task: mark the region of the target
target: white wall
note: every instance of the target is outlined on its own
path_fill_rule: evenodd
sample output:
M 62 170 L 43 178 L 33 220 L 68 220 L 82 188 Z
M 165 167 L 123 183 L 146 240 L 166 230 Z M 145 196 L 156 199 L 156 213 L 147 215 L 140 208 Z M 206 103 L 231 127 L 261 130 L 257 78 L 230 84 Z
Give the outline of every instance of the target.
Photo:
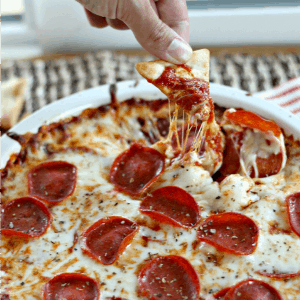
M 101 49 L 124 49 L 141 48 L 130 31 L 118 31 L 111 28 L 97 29 L 90 26 L 81 5 L 74 0 L 26 0 L 26 14 L 29 22 L 27 28 L 17 28 L 2 26 L 2 37 L 3 45 L 11 45 L 38 42 L 44 52 L 52 52 L 89 51 Z M 190 10 L 191 31 L 190 40 L 192 46 L 216 46 L 261 45 L 300 45 L 300 6 L 296 7 L 243 8 L 237 9 L 220 9 Z
M 190 40 L 192 45 L 215 46 L 224 45 L 233 46 L 231 45 L 272 44 L 300 44 L 300 7 L 247 8 L 235 9 L 220 9 L 190 10 L 191 30 Z M 116 31 L 111 28 L 99 29 L 90 27 L 87 21 L 81 5 L 72 0 L 33 0 L 35 4 L 36 23 L 38 28 L 38 36 L 41 44 L 44 49 L 51 52 L 58 50 L 64 51 L 75 50 L 92 50 L 102 48 L 112 48 L 116 49 L 133 48 L 140 48 L 131 31 Z
M 1 14 L 2 16 L 11 15 L 16 14 L 14 15 L 19 15 L 23 13 L 24 11 L 24 5 L 23 0 L 1 0 Z

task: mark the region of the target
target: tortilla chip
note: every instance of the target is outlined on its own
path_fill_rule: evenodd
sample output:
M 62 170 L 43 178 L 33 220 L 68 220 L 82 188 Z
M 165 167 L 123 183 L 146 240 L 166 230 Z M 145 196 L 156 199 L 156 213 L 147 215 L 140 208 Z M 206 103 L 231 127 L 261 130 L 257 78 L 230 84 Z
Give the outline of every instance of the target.
M 210 54 L 209 50 L 205 49 L 201 49 L 193 52 L 191 59 L 185 64 L 191 68 L 191 71 L 189 71 L 180 65 L 176 65 L 162 60 L 157 60 L 149 62 L 145 62 L 137 63 L 136 66 L 137 71 L 146 79 L 150 81 L 156 80 L 161 76 L 164 71 L 166 67 L 171 67 L 175 69 L 175 74 L 177 77 L 186 79 L 197 78 L 209 82 L 209 62 Z M 164 94 L 168 96 L 172 92 L 170 88 L 165 86 L 157 86 Z
M 1 90 L 1 127 L 6 130 L 10 129 L 13 126 L 17 123 L 22 109 L 24 104 L 25 98 L 25 90 L 27 83 L 26 78 L 14 78 L 6 82 L 2 83 Z

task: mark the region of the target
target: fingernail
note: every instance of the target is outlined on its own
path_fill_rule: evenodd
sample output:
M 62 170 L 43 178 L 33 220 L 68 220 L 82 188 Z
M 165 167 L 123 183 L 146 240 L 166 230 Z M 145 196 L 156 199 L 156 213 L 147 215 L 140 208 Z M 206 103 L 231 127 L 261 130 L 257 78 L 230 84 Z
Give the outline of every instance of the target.
M 169 58 L 173 58 L 169 60 L 173 61 L 175 60 L 177 64 L 184 63 L 188 61 L 191 58 L 193 50 L 192 49 L 188 44 L 183 41 L 179 39 L 174 39 L 168 48 L 167 55 L 171 57 Z

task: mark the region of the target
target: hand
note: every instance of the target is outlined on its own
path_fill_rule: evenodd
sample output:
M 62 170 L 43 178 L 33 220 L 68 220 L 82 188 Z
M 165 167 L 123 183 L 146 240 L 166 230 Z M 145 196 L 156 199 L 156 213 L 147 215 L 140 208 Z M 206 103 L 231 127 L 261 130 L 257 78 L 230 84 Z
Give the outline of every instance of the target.
M 192 55 L 192 48 L 188 45 L 189 37 L 189 19 L 185 0 L 76 0 L 84 6 L 87 16 L 91 25 L 95 27 L 102 28 L 109 25 L 116 29 L 131 29 L 139 43 L 149 52 L 159 58 L 177 64 L 181 64 L 186 62 Z

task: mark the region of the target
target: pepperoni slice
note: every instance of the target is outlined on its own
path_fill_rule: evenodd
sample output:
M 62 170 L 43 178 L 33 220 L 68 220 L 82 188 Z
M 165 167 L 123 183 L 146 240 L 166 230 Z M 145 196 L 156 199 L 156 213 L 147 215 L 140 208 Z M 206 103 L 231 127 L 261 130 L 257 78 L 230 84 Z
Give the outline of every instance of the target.
M 255 160 L 247 162 L 253 165 L 246 166 L 248 175 L 253 178 L 257 177 L 261 178 L 277 174 L 282 168 L 285 162 L 285 149 L 282 140 L 282 135 L 280 127 L 275 122 L 264 119 L 252 112 L 241 110 L 233 111 L 227 110 L 224 114 L 224 120 L 221 124 L 227 133 L 226 146 L 223 163 L 220 172 L 223 176 L 238 173 L 240 166 L 240 161 L 246 161 L 252 155 L 256 155 Z M 246 130 L 248 129 L 252 130 L 253 134 L 259 134 L 255 136 L 250 137 Z M 228 127 L 229 124 L 237 125 L 242 129 L 238 130 L 230 126 Z M 275 148 L 271 146 L 275 144 Z M 256 144 L 253 139 L 257 142 Z
M 230 289 L 230 287 L 226 287 L 228 288 L 225 288 L 221 290 L 213 295 L 216 300 L 223 300 L 225 296 Z
M 184 300 L 188 299 L 191 300 L 199 298 L 200 284 L 197 274 L 192 266 L 185 258 L 178 256 L 171 255 L 169 256 L 159 257 L 152 260 L 144 266 L 139 275 L 139 280 L 138 278 L 139 285 L 142 295 L 152 300 Z
M 133 195 L 139 194 L 152 184 L 158 177 L 164 169 L 164 164 L 165 158 L 162 154 L 155 150 L 151 148 L 135 143 L 130 147 L 130 148 L 119 155 L 115 160 L 112 165 L 110 172 L 110 180 L 115 186 L 121 190 Z
M 256 272 L 259 274 L 263 276 L 265 276 L 271 278 L 280 280 L 281 279 L 289 279 L 300 276 L 300 271 L 296 273 L 272 273 L 260 272 Z
M 247 279 L 230 288 L 230 289 L 226 294 L 223 300 L 256 300 L 260 299 L 267 300 L 284 300 L 281 296 L 278 291 L 265 282 L 253 279 Z
M 252 112 L 244 110 L 238 110 L 232 112 L 228 110 L 224 113 L 224 117 L 230 122 L 243 127 L 254 129 L 256 129 L 267 134 L 272 134 L 279 138 L 281 134 L 281 130 L 280 128 L 275 122 L 267 120 L 262 118 L 258 115 Z
M 265 158 L 257 157 L 256 162 L 258 169 L 258 177 L 261 178 L 274 175 L 280 172 L 280 171 L 282 167 L 283 157 L 283 153 L 281 152 L 277 154 L 272 153 L 268 158 Z M 252 170 L 250 174 L 251 179 L 252 178 L 256 177 L 255 176 L 254 170 Z
M 299 192 L 291 195 L 286 198 L 287 209 L 288 213 L 288 217 L 291 228 L 299 237 L 300 235 L 300 192 Z
M 49 226 L 51 221 L 51 217 L 49 209 L 40 201 L 31 197 L 25 197 L 10 201 L 2 206 L 1 221 L 1 233 L 8 236 L 14 235 L 18 236 L 27 237 L 38 237 L 44 234 Z
M 237 174 L 240 168 L 240 162 L 239 153 L 235 145 L 234 139 L 235 140 L 239 140 L 243 137 L 241 137 L 242 133 L 230 133 L 232 134 L 226 136 L 225 150 L 224 151 L 223 160 L 222 165 L 219 171 L 223 178 L 228 175 L 235 174 Z
M 97 282 L 93 279 L 83 274 L 77 273 L 64 273 L 56 276 L 51 279 L 44 285 L 43 290 L 43 300 L 98 300 L 100 296 L 99 288 Z
M 187 138 L 186 145 L 184 150 L 184 154 L 188 153 L 193 145 L 196 141 L 197 135 L 201 126 L 202 125 L 191 125 L 193 126 L 188 126 L 190 127 L 190 131 L 188 136 Z M 186 124 L 184 127 L 180 127 L 177 132 L 178 134 L 179 142 L 181 147 L 183 147 L 185 142 L 186 136 L 187 131 L 188 127 Z M 173 134 L 171 142 L 171 144 L 174 150 L 178 149 L 178 144 L 177 139 L 175 134 Z M 204 148 L 203 146 L 199 153 L 201 156 L 204 152 Z
M 73 165 L 63 161 L 54 161 L 40 164 L 29 171 L 28 180 L 29 194 L 37 197 L 48 202 L 56 203 L 61 201 L 72 194 L 75 188 L 76 183 L 77 171 L 76 167 Z
M 143 200 L 140 206 L 140 211 L 145 214 L 158 221 L 175 226 L 180 227 L 187 228 L 191 228 L 195 226 L 200 220 L 200 210 L 196 202 L 192 196 L 181 188 L 174 186 L 167 186 L 156 190 L 150 195 Z
M 222 162 L 224 148 L 223 135 L 220 131 L 216 133 L 212 132 L 212 131 L 209 125 L 200 141 L 200 133 L 201 124 L 195 124 L 193 125 L 188 125 L 182 126 L 177 130 L 177 134 L 173 133 L 171 141 L 171 145 L 176 155 L 185 154 L 194 149 L 195 144 L 197 143 L 199 158 L 203 159 L 202 163 L 205 169 L 209 171 L 210 173 L 214 173 L 220 166 Z M 201 143 L 198 147 L 199 142 Z
M 86 230 L 81 237 L 81 246 L 82 250 L 86 252 L 90 256 L 103 264 L 108 265 L 114 263 L 120 254 L 124 251 L 126 247 L 132 240 L 134 236 L 137 232 L 139 228 L 138 225 L 127 219 L 120 217 L 113 216 L 100 219 Z
M 238 213 L 228 212 L 230 213 L 225 213 L 213 215 L 201 222 L 198 230 L 197 235 L 200 240 L 212 245 L 221 251 L 222 251 L 237 255 L 248 255 L 254 252 L 257 245 L 258 233 L 258 228 L 252 220 L 246 216 Z
M 231 133 L 226 136 L 226 144 L 223 159 L 222 165 L 219 171 L 223 177 L 232 174 L 237 174 L 240 169 L 240 154 L 244 132 L 234 132 L 236 133 Z M 282 168 L 283 153 L 281 152 L 277 154 L 272 153 L 268 158 L 264 158 L 257 156 L 255 161 L 257 166 L 258 177 L 261 178 L 277 174 Z M 249 176 L 254 179 L 255 175 L 254 169 L 252 166 Z
M 168 119 L 164 118 L 158 118 L 156 123 L 157 123 L 156 125 L 159 132 L 162 137 L 166 137 L 168 135 L 169 131 L 170 123 Z
M 167 96 L 170 100 L 175 102 L 181 107 L 188 113 L 192 113 L 199 110 L 202 110 L 206 103 L 209 97 L 209 83 L 201 79 L 196 78 L 192 78 L 188 79 L 176 76 L 176 70 L 171 67 L 166 67 L 163 73 L 158 79 L 154 80 L 147 80 L 151 83 L 158 87 L 162 87 L 167 86 L 173 91 Z M 186 68 L 183 64 L 180 66 Z

